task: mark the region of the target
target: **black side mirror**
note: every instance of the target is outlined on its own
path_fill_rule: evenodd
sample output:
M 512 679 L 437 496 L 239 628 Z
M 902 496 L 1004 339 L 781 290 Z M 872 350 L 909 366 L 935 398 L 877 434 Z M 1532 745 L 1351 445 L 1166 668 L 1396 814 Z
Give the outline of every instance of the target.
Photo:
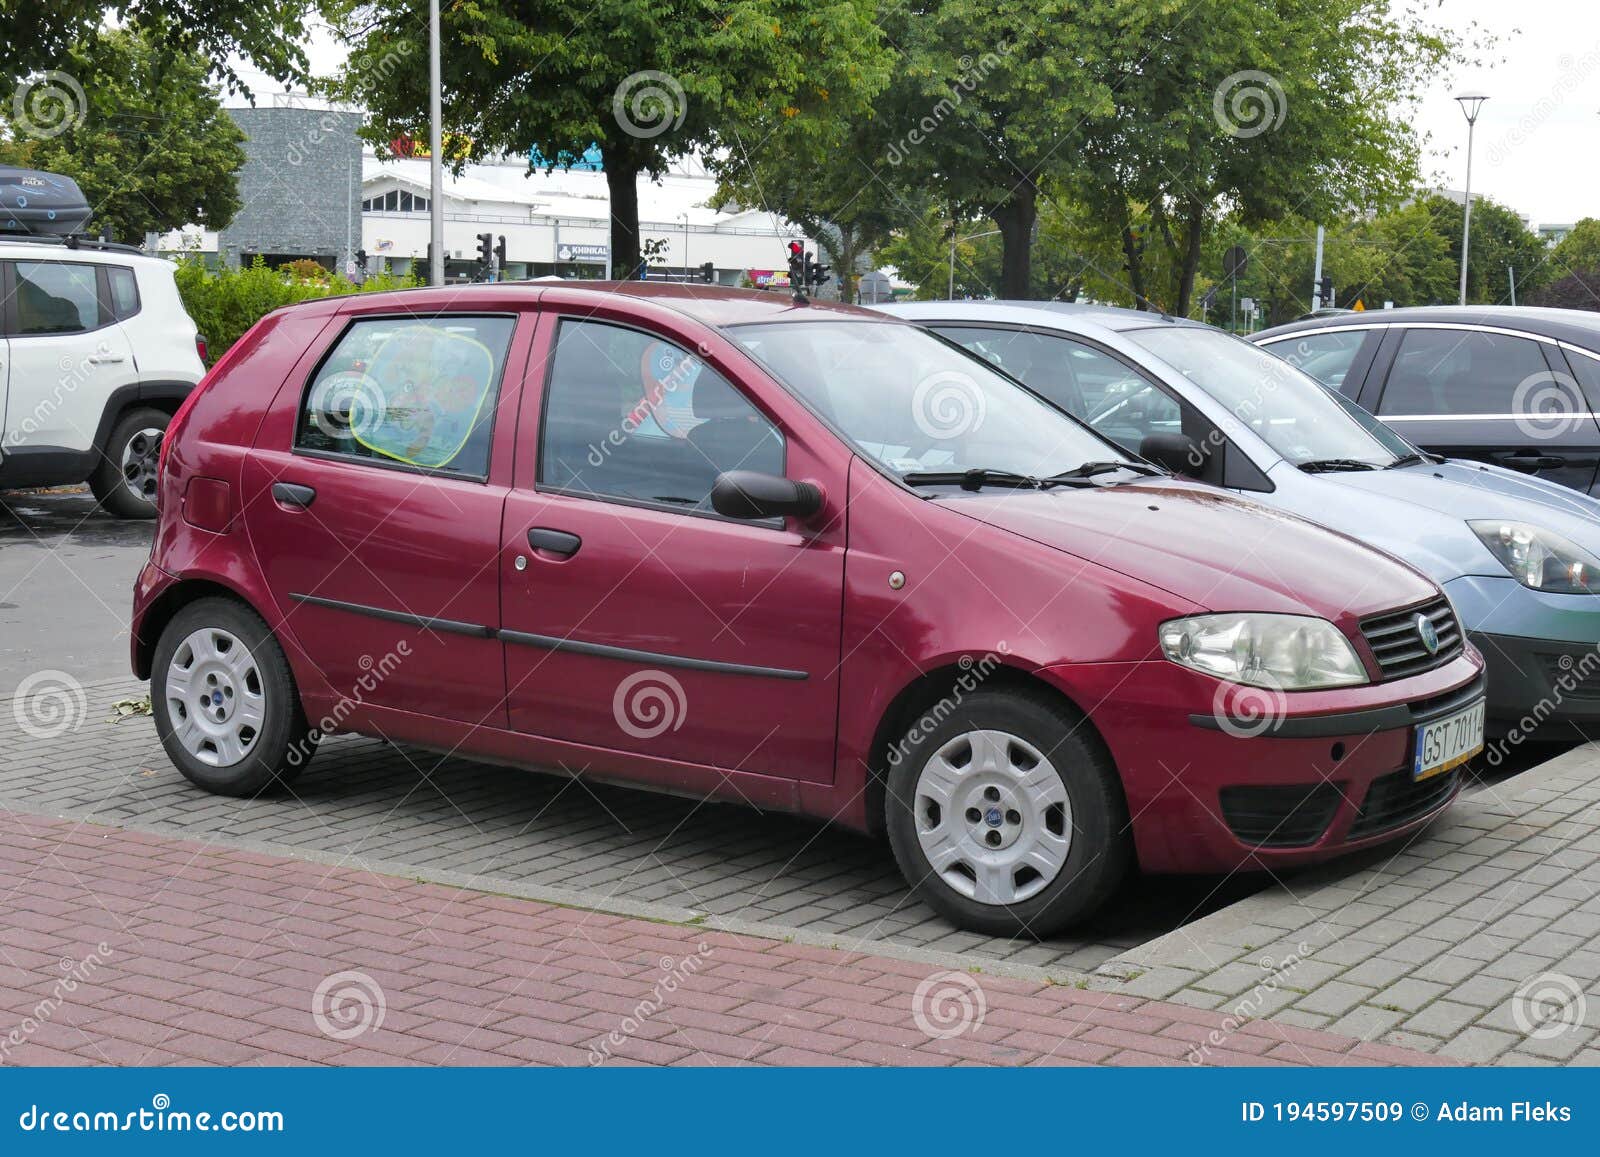
M 1145 436 L 1140 442 L 1139 456 L 1182 476 L 1199 477 L 1204 469 L 1205 456 L 1195 441 L 1187 435 L 1174 433 L 1158 433 Z
M 712 508 L 718 513 L 731 518 L 755 520 L 791 516 L 804 519 L 816 514 L 822 508 L 823 494 L 817 486 L 755 471 L 728 471 L 718 475 L 711 491 Z

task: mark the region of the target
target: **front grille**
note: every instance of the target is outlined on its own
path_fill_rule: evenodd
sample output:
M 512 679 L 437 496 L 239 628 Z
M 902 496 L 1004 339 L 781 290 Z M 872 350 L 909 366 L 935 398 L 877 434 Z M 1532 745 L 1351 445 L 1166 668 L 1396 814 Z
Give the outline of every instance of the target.
M 1245 844 L 1265 848 L 1287 848 L 1307 846 L 1316 842 L 1326 830 L 1342 798 L 1339 785 L 1325 782 L 1314 786 L 1307 785 L 1223 788 L 1219 794 L 1223 818 L 1234 835 Z
M 1361 630 L 1378 663 L 1383 681 L 1406 677 L 1437 668 L 1459 655 L 1464 647 L 1461 631 L 1448 600 L 1442 597 L 1427 604 L 1366 619 L 1361 624 Z M 1427 617 L 1437 634 L 1437 650 L 1430 652 L 1425 645 L 1418 620 L 1419 614 Z
M 1459 768 L 1421 781 L 1413 780 L 1410 768 L 1375 779 L 1347 836 L 1352 840 L 1367 837 L 1397 828 L 1430 812 L 1444 804 L 1455 791 L 1460 777 Z

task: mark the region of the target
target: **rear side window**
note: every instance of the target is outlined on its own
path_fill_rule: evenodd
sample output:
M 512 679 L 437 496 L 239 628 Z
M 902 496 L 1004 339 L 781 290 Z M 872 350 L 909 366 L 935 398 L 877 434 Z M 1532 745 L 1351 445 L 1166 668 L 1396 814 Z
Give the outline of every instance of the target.
M 1549 387 L 1565 389 L 1551 374 L 1537 343 L 1523 338 L 1471 330 L 1439 329 L 1407 329 L 1404 335 L 1377 411 L 1382 415 L 1430 416 L 1439 415 L 1513 415 L 1533 397 L 1556 407 L 1561 403 Z M 1582 407 L 1574 397 L 1562 412 L 1575 413 Z
M 17 261 L 15 265 L 15 305 L 17 324 L 15 332 L 22 335 L 68 334 L 97 329 L 109 319 L 102 318 L 95 265 L 75 263 L 48 263 Z
M 745 469 L 781 476 L 786 452 L 781 433 L 734 387 L 697 357 L 676 345 L 646 333 L 607 324 L 569 319 L 561 323 L 547 389 L 540 455 L 539 483 L 552 488 L 708 513 L 710 493 L 718 473 Z
M 447 316 L 431 318 L 373 318 L 354 321 L 321 365 L 303 397 L 295 447 L 379 463 L 397 464 L 482 478 L 487 476 L 493 422 L 504 362 L 516 321 L 508 317 Z
M 1324 385 L 1353 397 L 1356 383 L 1350 382 L 1350 389 L 1346 389 L 1347 375 L 1357 354 L 1374 330 L 1353 330 L 1334 332 L 1306 332 L 1264 345 L 1267 350 L 1316 379 Z
M 136 279 L 132 270 L 124 267 L 110 266 L 106 270 L 109 283 L 112 309 L 117 320 L 124 320 L 132 317 L 138 313 L 140 304 Z

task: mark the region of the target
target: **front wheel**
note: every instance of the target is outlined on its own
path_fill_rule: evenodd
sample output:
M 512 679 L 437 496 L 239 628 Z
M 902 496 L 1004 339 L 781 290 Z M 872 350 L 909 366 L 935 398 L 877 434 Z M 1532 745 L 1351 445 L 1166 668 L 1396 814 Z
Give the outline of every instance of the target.
M 1126 807 L 1114 766 L 1083 718 L 1038 692 L 991 690 L 970 695 L 930 726 L 925 715 L 892 750 L 886 803 L 888 835 L 899 866 L 915 892 L 960 927 L 989 934 L 1046 937 L 1088 917 L 1108 900 L 1131 864 Z
M 293 781 L 315 750 L 316 737 L 307 726 L 287 659 L 266 625 L 253 611 L 231 598 L 204 598 L 182 609 L 165 627 L 156 647 L 152 672 L 151 701 L 157 732 L 170 759 L 188 780 L 216 794 L 249 797 Z

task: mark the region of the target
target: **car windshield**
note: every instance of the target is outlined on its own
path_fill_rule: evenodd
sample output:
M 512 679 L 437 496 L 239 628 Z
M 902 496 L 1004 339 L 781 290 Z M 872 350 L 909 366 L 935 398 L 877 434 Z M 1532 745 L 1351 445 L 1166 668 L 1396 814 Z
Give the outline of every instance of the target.
M 1416 452 L 1412 446 L 1371 415 L 1283 360 L 1243 340 L 1215 330 L 1180 326 L 1131 331 L 1127 336 L 1178 370 L 1199 388 L 1229 408 L 1233 415 L 1291 463 L 1299 466 L 1332 463 L 1385 467 Z
M 914 326 L 897 322 L 823 321 L 731 326 L 731 334 L 798 396 L 837 428 L 861 451 L 900 476 L 978 470 L 1046 478 L 1094 462 L 1127 461 L 1127 455 L 976 358 Z

